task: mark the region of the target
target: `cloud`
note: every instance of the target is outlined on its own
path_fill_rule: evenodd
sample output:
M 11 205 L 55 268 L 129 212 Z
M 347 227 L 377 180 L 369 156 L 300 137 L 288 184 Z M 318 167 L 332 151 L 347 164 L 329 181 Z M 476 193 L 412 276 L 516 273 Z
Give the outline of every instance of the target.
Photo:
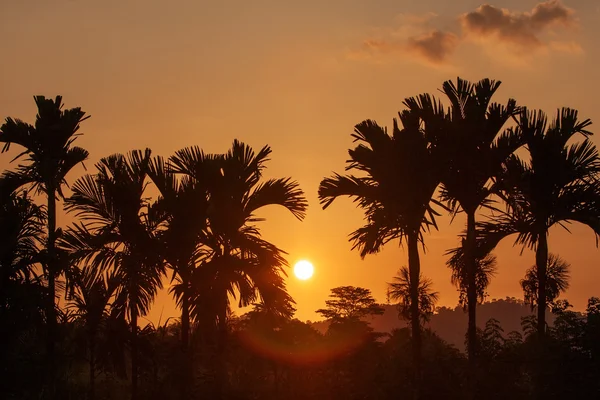
M 351 58 L 360 59 L 393 56 L 401 57 L 407 55 L 411 57 L 417 56 L 424 61 L 433 64 L 443 64 L 453 52 L 459 41 L 458 37 L 452 33 L 436 30 L 417 36 L 409 37 L 401 41 L 381 39 L 369 39 L 364 41 L 360 50 L 351 53 Z
M 435 28 L 433 23 L 437 15 L 432 13 L 418 15 L 414 14 L 401 14 L 395 17 L 396 27 L 392 28 L 377 28 L 373 37 L 363 41 L 362 46 L 349 53 L 350 58 L 375 61 L 383 61 L 387 59 L 417 59 L 428 64 L 440 65 L 446 63 L 460 41 L 454 33 L 443 31 Z
M 465 35 L 487 38 L 496 38 L 505 43 L 518 46 L 522 50 L 529 50 L 545 46 L 539 35 L 555 26 L 570 27 L 575 26 L 577 22 L 574 16 L 574 11 L 555 0 L 550 0 L 538 4 L 529 12 L 514 12 L 487 4 L 482 5 L 472 12 L 465 14 L 460 18 Z
M 513 11 L 487 4 L 482 5 L 473 11 L 457 16 L 454 20 L 459 22 L 459 31 L 443 30 L 436 27 L 437 15 L 432 13 L 421 15 L 401 14 L 394 19 L 398 25 L 394 28 L 377 28 L 372 38 L 365 40 L 360 48 L 356 49 L 349 54 L 350 58 L 383 61 L 387 58 L 416 58 L 429 64 L 438 66 L 450 63 L 453 54 L 462 42 L 483 39 L 483 52 L 492 55 L 502 53 L 504 57 L 517 57 L 520 62 L 525 62 L 534 54 L 534 50 L 541 50 L 539 54 L 546 54 L 550 52 L 580 54 L 584 52 L 579 44 L 567 37 L 559 37 L 554 28 L 575 28 L 578 24 L 574 10 L 565 6 L 558 0 L 548 0 L 539 3 L 528 12 Z
M 381 39 L 368 39 L 363 42 L 363 49 L 371 54 L 376 53 L 386 54 L 398 52 L 402 50 L 404 46 L 400 43 Z
M 407 48 L 416 54 L 421 56 L 426 60 L 435 64 L 439 64 L 445 62 L 449 56 L 453 53 L 459 42 L 458 37 L 452 33 L 436 30 L 421 36 L 408 38 Z

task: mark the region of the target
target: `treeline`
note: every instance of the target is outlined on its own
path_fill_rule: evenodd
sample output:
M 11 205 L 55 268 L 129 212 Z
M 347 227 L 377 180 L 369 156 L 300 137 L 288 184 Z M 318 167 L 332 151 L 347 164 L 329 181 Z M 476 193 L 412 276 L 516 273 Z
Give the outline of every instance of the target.
M 357 175 L 335 175 L 322 181 L 318 194 L 325 209 L 339 196 L 351 196 L 365 213 L 365 224 L 349 237 L 362 256 L 377 252 L 391 240 L 407 243 L 408 262 L 389 285 L 390 298 L 397 302 L 400 317 L 410 321 L 410 331 L 399 330 L 386 340 L 363 323 L 360 317 L 381 311 L 365 288 L 337 287 L 321 312 L 332 324 L 324 336 L 293 318 L 294 302 L 285 289 L 285 252 L 260 236 L 258 209 L 270 205 L 281 205 L 301 221 L 308 206 L 299 184 L 290 178 L 264 180 L 262 175 L 271 151 L 267 145 L 257 152 L 237 140 L 225 154 L 207 154 L 199 147 L 183 148 L 166 159 L 146 149 L 101 158 L 94 170 L 67 186 L 69 172 L 88 157 L 88 151 L 75 145 L 81 124 L 88 116 L 79 108 L 63 110 L 62 99 L 35 98 L 39 112 L 33 125 L 9 117 L 0 129 L 3 151 L 18 145 L 17 166 L 0 177 L 0 311 L 4 391 L 9 398 L 123 398 L 128 389 L 132 398 L 389 398 L 403 395 L 418 398 L 484 398 L 510 389 L 513 398 L 556 398 L 557 393 L 597 393 L 592 377 L 598 377 L 598 353 L 591 338 L 597 335 L 597 301 L 592 299 L 585 318 L 576 318 L 557 297 L 568 286 L 568 263 L 548 251 L 547 236 L 551 226 L 569 221 L 584 223 L 600 234 L 600 161 L 587 129 L 591 121 L 579 121 L 576 110 L 562 109 L 549 124 L 544 113 L 525 109 L 512 100 L 503 105 L 491 102 L 500 82 L 483 80 L 474 84 L 461 80 L 445 82 L 442 90 L 450 103 L 448 108 L 430 94 L 407 99 L 390 133 L 370 119 L 357 125 L 353 137 L 360 143 L 350 151 L 347 169 Z M 422 326 L 434 312 L 437 295 L 420 270 L 420 248 L 441 212 L 466 213 L 467 225 L 458 247 L 448 251 L 448 264 L 468 315 L 467 358 Z M 535 264 L 521 281 L 526 301 L 538 310 L 524 339 L 503 336 L 494 320 L 478 332 L 475 313 L 497 266 L 492 252 L 500 240 L 510 236 L 536 251 Z M 181 313 L 178 323 L 140 329 L 140 320 L 148 311 L 166 276 Z M 357 298 L 367 302 L 358 314 L 337 312 L 335 307 Z M 57 206 L 61 205 L 76 221 L 68 227 L 56 227 Z M 231 301 L 240 306 L 255 305 L 254 311 L 241 319 L 233 318 Z M 565 323 L 548 330 L 545 315 L 550 306 Z M 584 367 L 579 380 L 558 380 Z M 33 191 L 47 200 L 38 205 L 29 197 Z M 148 196 L 150 184 L 160 195 Z M 65 297 L 64 307 L 59 307 L 58 296 Z M 507 385 L 507 372 L 516 384 Z M 515 155 L 522 147 L 527 156 Z

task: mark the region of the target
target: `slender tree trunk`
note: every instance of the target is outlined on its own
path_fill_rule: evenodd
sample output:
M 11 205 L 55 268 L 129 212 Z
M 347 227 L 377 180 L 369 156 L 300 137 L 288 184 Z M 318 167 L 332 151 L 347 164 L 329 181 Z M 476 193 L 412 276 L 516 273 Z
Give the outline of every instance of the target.
M 408 235 L 408 259 L 410 279 L 411 315 L 412 348 L 412 352 L 414 375 L 414 386 L 413 399 L 419 400 L 421 391 L 421 376 L 422 372 L 421 363 L 421 339 L 420 316 L 419 294 L 420 262 L 418 247 L 418 232 Z
M 89 400 L 95 400 L 95 333 L 90 334 L 89 349 L 90 354 L 89 377 L 90 385 L 89 390 Z
M 467 294 L 468 316 L 467 344 L 468 358 L 468 363 L 469 395 L 472 400 L 476 397 L 477 369 L 477 355 L 478 351 L 476 317 L 477 298 L 476 275 L 476 269 L 477 269 L 475 256 L 476 242 L 475 210 L 467 212 L 467 233 L 465 247 L 464 251 L 467 276 Z
M 182 328 L 181 337 L 181 343 L 182 351 L 187 352 L 189 348 L 189 340 L 190 322 L 189 307 L 189 303 L 188 294 L 184 292 L 184 296 L 182 300 L 182 309 L 181 324 Z
M 538 243 L 536 251 L 536 261 L 538 285 L 538 299 L 537 310 L 538 316 L 537 327 L 539 338 L 543 339 L 545 335 L 546 321 L 546 312 L 547 304 L 546 294 L 547 272 L 548 250 L 547 233 L 545 230 L 540 235 L 538 239 Z
M 138 354 L 137 337 L 138 333 L 137 324 L 137 311 L 134 304 L 131 311 L 131 329 L 132 333 L 131 340 L 131 400 L 137 400 L 138 396 Z
M 184 292 L 182 302 L 181 329 L 182 329 L 181 336 L 181 346 L 183 366 L 184 372 L 183 370 L 181 393 L 182 400 L 188 399 L 190 388 L 192 381 L 192 376 L 191 353 L 189 342 L 190 325 L 189 306 L 189 294 L 186 285 Z
M 547 231 L 543 230 L 538 239 L 536 254 L 536 261 L 538 285 L 537 326 L 538 342 L 537 340 L 538 349 L 537 353 L 538 357 L 536 390 L 538 399 L 542 400 L 547 398 L 545 387 L 545 375 L 546 355 L 547 349 L 545 345 L 546 333 L 546 292 L 547 270 L 548 250 L 547 235 Z
M 47 189 L 47 209 L 48 213 L 47 218 L 47 241 L 46 245 L 47 259 L 47 263 L 48 295 L 46 308 L 47 328 L 47 377 L 50 387 L 54 387 L 56 382 L 55 348 L 56 328 L 55 296 L 56 294 L 55 280 L 56 276 L 56 257 L 55 250 L 56 228 L 56 189 L 48 184 Z
M 218 331 L 216 368 L 217 370 L 217 390 L 216 397 L 218 400 L 222 400 L 226 398 L 227 383 L 227 369 L 225 355 L 227 336 L 227 330 L 226 311 L 223 311 L 219 317 Z

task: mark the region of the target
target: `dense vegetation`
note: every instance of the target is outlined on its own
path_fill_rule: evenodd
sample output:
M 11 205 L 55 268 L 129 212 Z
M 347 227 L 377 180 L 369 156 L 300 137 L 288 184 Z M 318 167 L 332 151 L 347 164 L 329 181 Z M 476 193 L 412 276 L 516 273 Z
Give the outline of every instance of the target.
M 298 183 L 290 178 L 262 179 L 271 150 L 267 145 L 257 152 L 237 139 L 225 154 L 206 154 L 198 147 L 184 148 L 165 159 L 145 149 L 105 157 L 66 190 L 69 171 L 88 157 L 88 151 L 74 145 L 86 113 L 78 108 L 63 110 L 62 99 L 35 98 L 39 111 L 34 125 L 8 117 L 0 129 L 3 152 L 18 146 L 17 166 L 0 177 L 0 362 L 3 374 L 1 393 L 8 399 L 122 399 L 208 398 L 225 399 L 347 399 L 592 398 L 600 394 L 600 300 L 591 298 L 585 313 L 575 313 L 559 295 L 568 287 L 569 263 L 549 251 L 547 238 L 550 227 L 567 221 L 583 223 L 600 235 L 600 157 L 589 137 L 589 120 L 579 121 L 576 110 L 562 109 L 550 123 L 541 111 L 529 111 L 511 99 L 504 105 L 491 102 L 500 83 L 486 79 L 474 84 L 460 79 L 442 85 L 450 107 L 428 94 L 406 99 L 391 132 L 370 120 L 357 124 L 353 137 L 359 144 L 349 151 L 348 174 L 323 179 L 318 192 L 324 209 L 339 197 L 351 196 L 365 213 L 365 224 L 349 236 L 363 257 L 380 251 L 388 241 L 407 242 L 408 261 L 389 282 L 389 296 L 398 306 L 398 317 L 409 322 L 409 327 L 387 333 L 377 332 L 368 325 L 369 317 L 385 312 L 366 288 L 346 287 L 332 288 L 332 297 L 319 312 L 329 323 L 325 333 L 294 318 L 295 304 L 285 287 L 286 252 L 261 237 L 258 209 L 278 204 L 302 221 L 308 205 Z M 442 212 L 467 214 L 467 223 L 458 248 L 448 250 L 448 265 L 468 317 L 465 339 L 466 355 L 427 327 L 438 297 L 420 268 L 420 248 Z M 493 251 L 500 241 L 514 234 L 516 245 L 532 247 L 536 253 L 535 263 L 521 278 L 525 301 L 538 312 L 522 319 L 522 331 L 504 332 L 498 320 L 477 321 L 477 308 L 497 267 Z M 181 312 L 179 320 L 139 326 L 165 281 Z M 75 221 L 69 227 L 56 227 L 57 207 L 60 203 Z M 232 302 L 254 309 L 240 318 L 234 315 Z M 31 192 L 43 198 L 43 204 L 32 201 Z M 550 310 L 555 323 L 545 321 Z M 159 195 L 149 196 L 149 186 Z

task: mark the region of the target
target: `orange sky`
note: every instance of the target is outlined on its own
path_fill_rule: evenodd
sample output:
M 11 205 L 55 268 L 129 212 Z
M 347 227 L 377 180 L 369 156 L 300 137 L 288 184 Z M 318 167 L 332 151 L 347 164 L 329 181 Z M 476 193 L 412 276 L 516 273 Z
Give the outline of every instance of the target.
M 93 117 L 82 125 L 85 135 L 78 142 L 92 152 L 88 170 L 101 156 L 147 146 L 165 157 L 181 147 L 198 144 L 209 152 L 224 152 L 235 137 L 257 148 L 268 143 L 274 150 L 268 176 L 291 176 L 300 182 L 311 204 L 305 221 L 301 223 L 280 209 L 265 210 L 264 236 L 289 252 L 290 264 L 303 257 L 314 262 L 316 274 L 310 281 L 288 280 L 289 290 L 297 302 L 297 317 L 315 320 L 314 310 L 322 306 L 332 286 L 355 285 L 370 288 L 379 301 L 385 301 L 386 283 L 406 261 L 406 251 L 391 242 L 383 253 L 363 259 L 351 251 L 346 235 L 361 224 L 362 216 L 348 200 L 339 201 L 326 211 L 320 209 L 316 193 L 320 180 L 334 171 L 342 172 L 354 125 L 367 117 L 389 126 L 404 97 L 437 90 L 443 81 L 458 76 L 473 80 L 487 76 L 504 82 L 496 100 L 514 97 L 522 104 L 552 112 L 559 106 L 579 108 L 581 115 L 600 122 L 597 95 L 600 91 L 598 37 L 600 33 L 600 7 L 592 1 L 580 0 L 539 5 L 534 1 L 502 1 L 481 9 L 478 1 L 439 2 L 435 1 L 345 0 L 289 2 L 271 1 L 61 0 L 0 0 L 0 116 L 14 116 L 33 122 L 35 111 L 32 95 L 63 95 L 67 107 L 80 106 Z M 600 269 L 597 264 L 598 253 L 592 231 L 575 225 L 570 235 L 559 228 L 551 231 L 550 248 L 572 264 L 571 288 L 566 296 L 577 308 L 585 307 L 587 297 L 600 294 Z M 433 279 L 442 305 L 456 305 L 457 293 L 450 283 L 443 252 L 456 244 L 465 219 L 458 217 L 450 227 L 448 217 L 440 220 L 440 230 L 427 237 L 427 253 L 422 259 L 423 272 Z M 507 240 L 498 249 L 499 273 L 489 288 L 490 297 L 521 296 L 518 281 L 535 259 L 529 250 L 522 253 Z M 161 293 L 148 317 L 154 321 L 178 314 L 166 293 Z M 0 169 L 8 166 L 9 156 L 0 156 Z M 84 171 L 80 168 L 69 177 L 71 182 Z

